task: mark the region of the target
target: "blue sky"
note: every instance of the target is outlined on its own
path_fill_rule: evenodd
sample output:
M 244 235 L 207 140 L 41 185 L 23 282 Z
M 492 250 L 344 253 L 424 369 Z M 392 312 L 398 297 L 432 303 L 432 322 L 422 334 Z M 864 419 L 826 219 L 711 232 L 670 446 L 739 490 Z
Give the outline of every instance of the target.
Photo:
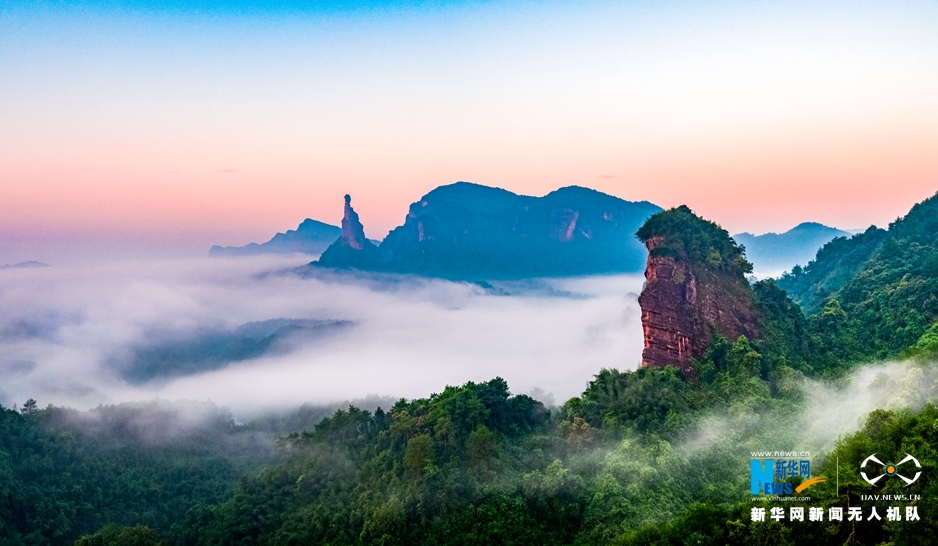
M 734 231 L 780 231 L 809 220 L 848 229 L 887 223 L 938 188 L 938 5 L 934 2 L 822 2 L 736 2 L 208 2 L 0 2 L 0 263 L 6 250 L 53 240 L 191 248 L 262 240 L 309 217 L 336 223 L 345 193 L 352 193 L 369 236 L 379 238 L 400 222 L 408 204 L 438 185 L 463 179 L 539 196 L 566 184 L 585 185 L 631 200 L 647 199 L 663 206 L 685 204 Z

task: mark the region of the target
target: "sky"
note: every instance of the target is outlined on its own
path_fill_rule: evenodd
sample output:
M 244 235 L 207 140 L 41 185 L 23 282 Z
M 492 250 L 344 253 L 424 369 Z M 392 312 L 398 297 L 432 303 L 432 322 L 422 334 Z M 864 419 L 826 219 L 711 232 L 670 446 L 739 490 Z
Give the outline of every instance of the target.
M 846 229 L 886 224 L 938 190 L 938 6 L 935 2 L 674 2 L 157 2 L 0 2 L 0 264 L 35 259 L 57 263 L 85 255 L 202 256 L 212 244 L 233 245 L 261 242 L 309 217 L 338 224 L 345 193 L 351 194 L 369 237 L 380 238 L 403 221 L 407 206 L 438 185 L 465 180 L 537 196 L 574 183 L 631 200 L 647 200 L 664 207 L 685 204 L 734 233 L 784 231 L 805 220 Z

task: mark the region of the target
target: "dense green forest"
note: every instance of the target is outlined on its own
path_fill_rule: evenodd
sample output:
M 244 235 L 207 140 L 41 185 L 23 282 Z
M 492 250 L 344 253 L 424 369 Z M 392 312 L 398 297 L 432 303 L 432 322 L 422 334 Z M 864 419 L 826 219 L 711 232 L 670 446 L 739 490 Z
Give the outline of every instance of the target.
M 57 407 L 20 413 L 3 410 L 4 544 L 27 544 L 145 544 L 678 544 L 695 532 L 700 544 L 842 544 L 853 533 L 861 544 L 918 544 L 921 537 L 938 531 L 928 519 L 904 525 L 868 524 L 858 534 L 853 523 L 793 524 L 751 522 L 748 512 L 754 504 L 748 500 L 748 452 L 771 446 L 805 445 L 802 432 L 810 425 L 802 411 L 806 396 L 799 372 L 763 374 L 764 357 L 745 339 L 720 343 L 701 367 L 710 369 L 697 384 L 683 380 L 678 370 L 601 371 L 583 393 L 552 413 L 526 395 L 512 396 L 502 379 L 450 388 L 427 399 L 397 402 L 387 411 L 339 410 L 307 431 L 282 436 L 274 453 L 259 455 L 250 428 L 219 419 L 193 433 L 156 440 L 114 434 L 112 426 L 94 430 L 66 423 Z M 915 491 L 923 495 L 919 510 L 933 514 L 933 474 L 938 467 L 938 410 L 928 404 L 918 410 L 877 411 L 869 416 L 862 431 L 839 440 L 834 451 L 814 460 L 822 473 L 833 476 L 833 457 L 839 457 L 840 496 L 830 482 L 812 487 L 812 506 L 858 505 L 865 488 L 856 471 L 868 453 L 913 451 L 926 469 Z M 893 405 L 900 408 L 922 401 L 917 390 Z M 905 380 L 920 383 L 922 367 L 911 367 Z
M 230 414 L 206 404 L 182 403 L 169 404 L 148 403 L 106 407 L 87 413 L 53 407 L 39 410 L 31 399 L 20 412 L 0 408 L 0 544 L 66 544 L 107 524 L 138 525 L 169 531 L 175 522 L 181 521 L 192 505 L 217 503 L 223 500 L 239 477 L 275 460 L 268 436 L 238 431 Z
M 798 267 L 780 278 L 778 284 L 810 313 L 813 329 L 826 353 L 840 362 L 853 363 L 899 356 L 921 341 L 927 330 L 938 321 L 938 194 L 914 206 L 906 216 L 890 224 L 888 231 L 872 228 L 849 239 L 839 238 L 822 247 L 813 261 L 803 268 Z
M 889 227 L 826 244 L 813 262 L 780 278 L 751 285 L 766 335 L 761 339 L 713 339 L 706 354 L 693 362 L 693 380 L 678 369 L 599 370 L 582 394 L 552 409 L 525 395 L 513 395 L 504 379 L 448 387 L 426 398 L 385 403 L 373 410 L 352 405 L 335 411 L 306 408 L 292 416 L 239 424 L 217 407 L 162 403 L 113 406 L 85 412 L 26 404 L 19 410 L 0 408 L 0 544 L 154 545 L 315 544 L 466 544 L 661 545 L 928 544 L 938 533 L 938 408 L 938 384 L 933 362 L 938 358 L 938 198 L 931 198 Z M 864 521 L 753 521 L 754 509 L 796 506 L 750 495 L 750 452 L 794 448 L 811 451 L 812 475 L 829 478 L 806 489 L 804 508 L 863 507 Z M 913 487 L 891 479 L 875 490 L 860 477 L 860 464 L 873 453 L 888 457 L 912 452 L 923 467 Z M 688 255 L 743 272 L 749 270 L 739 247 L 727 245 L 715 224 L 708 231 L 682 234 Z M 873 503 L 861 496 L 871 494 L 920 495 L 896 503 L 902 510 L 915 508 L 921 521 L 895 521 L 866 519 Z M 859 390 L 850 379 L 859 366 L 892 358 L 907 359 L 903 365 L 878 364 L 873 382 Z M 849 435 L 828 427 L 836 413 L 853 414 Z M 655 230 L 667 229 L 668 216 L 657 216 Z M 798 486 L 804 477 L 789 475 L 789 484 Z

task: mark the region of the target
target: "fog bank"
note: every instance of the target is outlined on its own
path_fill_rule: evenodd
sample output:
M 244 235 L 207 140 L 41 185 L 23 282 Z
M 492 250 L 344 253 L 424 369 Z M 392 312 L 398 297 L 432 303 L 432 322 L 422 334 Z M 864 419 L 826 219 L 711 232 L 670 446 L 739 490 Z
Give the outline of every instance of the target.
M 690 457 L 729 449 L 739 456 L 737 465 L 744 474 L 743 466 L 751 452 L 776 451 L 810 452 L 815 457 L 831 451 L 839 439 L 863 428 L 870 412 L 877 409 L 894 410 L 918 410 L 927 403 L 938 403 L 938 368 L 935 364 L 912 361 L 891 361 L 861 366 L 840 381 L 832 382 L 803 379 L 801 400 L 786 408 L 783 404 L 769 412 L 734 408 L 729 411 L 715 411 L 703 419 L 680 445 L 682 451 Z
M 50 403 L 80 408 L 153 398 L 207 400 L 230 408 L 238 415 L 308 403 L 322 404 L 372 395 L 414 398 L 440 391 L 445 385 L 505 377 L 514 393 L 538 392 L 541 398 L 559 402 L 578 394 L 600 368 L 635 369 L 641 358 L 642 334 L 637 296 L 644 279 L 639 275 L 474 284 L 402 276 L 370 275 L 307 269 L 304 256 L 263 256 L 239 259 L 159 259 L 0 272 L 0 403 L 8 407 L 32 397 L 42 406 Z

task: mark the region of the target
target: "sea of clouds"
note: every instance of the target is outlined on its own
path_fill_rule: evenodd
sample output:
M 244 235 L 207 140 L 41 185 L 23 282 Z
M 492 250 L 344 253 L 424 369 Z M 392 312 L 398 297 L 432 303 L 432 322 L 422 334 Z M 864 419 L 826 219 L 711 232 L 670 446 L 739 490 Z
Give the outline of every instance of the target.
M 0 404 L 8 408 L 34 397 L 39 403 L 83 409 L 128 402 L 191 400 L 229 408 L 239 419 L 311 405 L 330 406 L 350 400 L 377 400 L 386 406 L 391 399 L 426 397 L 448 386 L 503 377 L 514 393 L 528 393 L 551 406 L 579 394 L 601 368 L 636 369 L 643 345 L 638 297 L 644 277 L 627 275 L 485 283 L 454 282 L 408 276 L 354 273 L 307 267 L 308 257 L 296 255 L 225 259 L 114 260 L 105 263 L 0 271 Z M 799 412 L 771 425 L 783 445 L 764 445 L 765 417 L 750 413 L 711 416 L 685 442 L 690 452 L 727 442 L 754 450 L 799 447 L 816 453 L 831 448 L 836 439 L 861 427 L 867 414 L 877 408 L 917 407 L 938 400 L 938 367 L 908 361 L 865 365 L 837 383 L 805 380 Z M 255 335 L 245 349 L 243 334 Z M 187 367 L 174 367 L 176 361 L 188 361 Z M 752 445 L 740 439 L 751 435 Z
M 125 261 L 34 269 L 0 270 L 0 403 L 7 407 L 34 397 L 39 403 L 84 408 L 123 402 L 159 399 L 209 400 L 245 417 L 263 410 L 294 407 L 304 403 L 323 404 L 369 396 L 425 397 L 450 385 L 504 377 L 514 393 L 532 393 L 550 405 L 579 394 L 601 368 L 634 369 L 639 365 L 643 341 L 637 297 L 644 279 L 638 275 L 482 283 L 451 282 L 406 276 L 368 275 L 305 267 L 308 256 L 268 256 L 236 259 L 169 259 Z M 238 344 L 238 332 L 282 324 L 273 319 L 287 319 L 290 324 L 325 326 L 275 336 L 227 363 L 218 343 Z M 160 373 L 159 367 L 177 354 L 190 359 L 203 352 L 205 367 Z M 128 376 L 128 369 L 140 354 L 162 355 L 145 378 Z

